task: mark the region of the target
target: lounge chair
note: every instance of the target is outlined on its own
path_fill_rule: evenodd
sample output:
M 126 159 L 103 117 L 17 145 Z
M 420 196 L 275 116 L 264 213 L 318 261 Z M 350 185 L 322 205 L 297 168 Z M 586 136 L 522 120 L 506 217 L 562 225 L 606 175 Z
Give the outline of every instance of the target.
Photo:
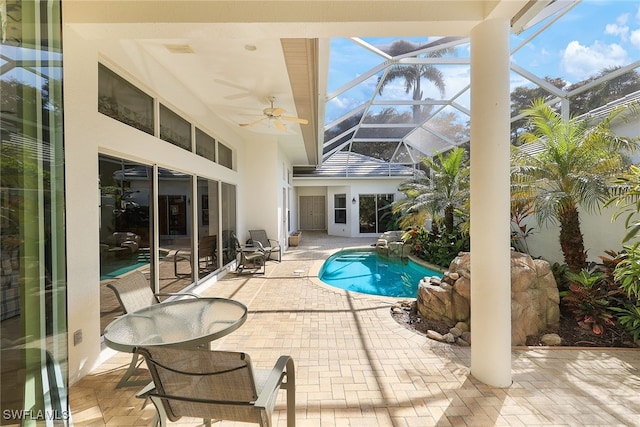
M 271 239 L 268 238 L 265 230 L 249 230 L 250 238 L 253 244 L 257 244 L 254 242 L 259 242 L 262 247 L 267 255 L 267 260 L 271 259 L 271 253 L 277 253 L 278 255 L 277 261 L 280 262 L 282 255 L 282 250 L 277 240 Z
M 160 296 L 180 296 L 199 297 L 195 294 L 189 293 L 154 293 L 151 289 L 149 282 L 143 273 L 139 271 L 135 271 L 105 285 L 114 292 L 124 314 L 131 313 L 154 304 L 160 303 Z M 116 388 L 132 385 L 139 385 L 139 382 L 129 382 L 128 379 L 134 372 L 138 365 L 138 355 L 134 353 L 129 366 L 123 377 L 118 384 Z
M 266 264 L 267 256 L 264 249 L 259 246 L 242 246 L 234 233 L 231 237 L 234 242 L 236 252 L 239 256 L 237 263 L 236 272 L 241 273 L 246 269 L 255 270 L 259 274 L 265 274 L 266 270 Z
M 270 426 L 278 390 L 284 388 L 287 392 L 287 427 L 295 427 L 295 376 L 293 359 L 289 356 L 280 356 L 272 370 L 254 370 L 249 355 L 241 352 L 215 351 L 200 349 L 180 349 L 159 346 L 138 348 L 138 352 L 145 358 L 153 383 L 136 396 L 143 398 L 150 398 L 156 407 L 161 426 L 166 426 L 167 420 L 176 421 L 183 417 L 203 418 L 205 425 L 211 426 L 211 419 L 255 423 L 265 427 Z

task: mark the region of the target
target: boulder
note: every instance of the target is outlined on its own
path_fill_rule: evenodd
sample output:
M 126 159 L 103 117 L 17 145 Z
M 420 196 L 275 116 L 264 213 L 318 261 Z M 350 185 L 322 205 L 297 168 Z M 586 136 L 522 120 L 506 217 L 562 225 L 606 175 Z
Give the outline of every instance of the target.
M 560 313 L 559 308 L 560 297 L 555 280 L 548 262 L 540 259 L 533 260 L 529 255 L 512 251 L 511 256 L 511 317 L 512 345 L 525 345 L 527 337 L 558 326 Z M 453 326 L 460 322 L 469 323 L 470 317 L 471 272 L 470 267 L 470 253 L 462 253 L 451 262 L 449 269 L 440 285 L 426 278 L 421 281 L 418 287 L 417 304 L 418 311 L 424 318 L 444 322 Z

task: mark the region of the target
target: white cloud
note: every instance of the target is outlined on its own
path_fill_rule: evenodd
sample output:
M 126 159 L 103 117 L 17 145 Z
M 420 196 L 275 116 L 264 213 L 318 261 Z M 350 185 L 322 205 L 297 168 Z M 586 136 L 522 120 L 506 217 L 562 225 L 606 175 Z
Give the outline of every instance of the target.
M 640 49 L 640 29 L 632 32 L 631 31 L 630 40 L 631 44 L 635 47 Z
M 570 75 L 579 79 L 583 79 L 594 75 L 606 68 L 616 66 L 624 66 L 627 62 L 627 53 L 622 46 L 615 44 L 604 44 L 598 41 L 590 46 L 583 46 L 577 41 L 572 41 L 567 46 L 563 53 L 561 66 Z
M 617 23 L 621 25 L 626 25 L 626 24 L 628 21 L 629 17 L 629 13 L 623 13 L 625 14 L 621 14 L 616 20 Z
M 623 26 L 616 24 L 607 24 L 605 28 L 605 34 L 620 36 L 625 41 L 629 32 L 629 27 L 627 26 Z

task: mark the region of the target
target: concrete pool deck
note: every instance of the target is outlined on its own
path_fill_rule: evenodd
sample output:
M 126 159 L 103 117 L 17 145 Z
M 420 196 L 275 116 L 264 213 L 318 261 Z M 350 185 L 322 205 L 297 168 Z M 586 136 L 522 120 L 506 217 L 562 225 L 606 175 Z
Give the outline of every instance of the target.
M 249 309 L 248 320 L 237 331 L 213 343 L 213 349 L 246 351 L 257 367 L 269 368 L 280 354 L 290 354 L 296 362 L 297 400 L 296 419 L 298 427 L 353 426 L 593 426 L 640 426 L 640 349 L 585 349 L 514 348 L 512 352 L 513 383 L 508 389 L 486 386 L 470 375 L 470 349 L 438 343 L 406 329 L 391 318 L 390 307 L 395 299 L 351 293 L 323 285 L 314 275 L 327 257 L 337 249 L 374 244 L 376 239 L 352 239 L 329 237 L 325 234 L 304 231 L 298 247 L 289 248 L 281 263 L 268 262 L 266 275 L 237 275 L 232 273 L 204 291 L 202 295 L 229 297 L 245 303 Z M 74 426 L 104 426 L 150 425 L 155 411 L 151 405 L 141 410 L 142 402 L 134 397 L 139 387 L 114 389 L 131 358 L 129 354 L 116 353 L 69 389 Z M 283 392 L 273 419 L 273 426 L 286 426 Z M 201 425 L 201 420 L 184 419 L 174 425 Z M 220 426 L 243 426 L 248 424 L 221 422 Z M 141 368 L 140 377 L 145 378 L 147 371 Z

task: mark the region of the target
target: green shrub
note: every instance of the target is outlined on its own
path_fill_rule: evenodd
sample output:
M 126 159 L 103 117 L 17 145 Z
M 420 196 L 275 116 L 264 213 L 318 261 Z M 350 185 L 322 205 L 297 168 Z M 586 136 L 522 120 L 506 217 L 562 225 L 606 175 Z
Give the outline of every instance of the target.
M 628 296 L 637 298 L 640 297 L 640 243 L 636 243 L 632 245 L 625 245 L 624 248 L 625 252 L 621 254 L 619 258 L 620 260 L 615 268 L 614 273 L 615 280 L 619 282 L 620 286 L 624 289 Z
M 578 273 L 567 272 L 567 277 L 570 281 L 569 288 L 563 299 L 563 303 L 571 312 L 577 322 L 589 325 L 595 334 L 602 334 L 606 326 L 615 326 L 615 316 L 612 307 L 622 305 L 623 291 L 612 279 L 607 273 L 595 267 L 588 270 L 582 270 Z
M 640 306 L 637 302 L 636 305 L 627 304 L 623 307 L 613 307 L 610 309 L 617 313 L 617 323 L 628 333 L 632 336 L 634 342 L 640 338 Z
M 415 256 L 432 264 L 448 268 L 452 260 L 461 252 L 470 250 L 470 240 L 467 234 L 460 232 L 455 232 L 451 234 L 445 233 L 436 234 L 430 233 L 423 227 L 415 227 L 403 234 L 403 239 L 405 243 L 411 245 L 412 251 Z

